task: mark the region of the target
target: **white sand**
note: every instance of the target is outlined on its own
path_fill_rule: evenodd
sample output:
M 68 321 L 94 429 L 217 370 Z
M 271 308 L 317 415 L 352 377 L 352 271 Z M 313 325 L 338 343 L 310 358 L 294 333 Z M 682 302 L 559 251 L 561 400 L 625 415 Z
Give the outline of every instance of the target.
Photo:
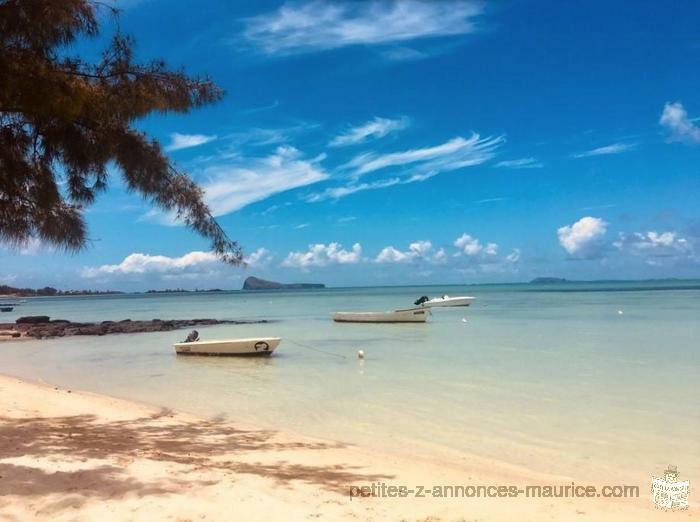
M 380 481 L 390 485 L 505 485 L 568 484 L 572 478 L 537 475 L 526 470 L 465 455 L 429 459 L 380 453 L 361 448 L 212 419 L 204 419 L 94 394 L 67 390 L 0 376 L 0 520 L 9 520 L 249 520 L 529 520 L 624 521 L 700 519 L 697 504 L 686 512 L 668 513 L 653 508 L 649 498 L 649 484 L 640 484 L 639 499 L 436 498 L 349 498 L 350 487 Z

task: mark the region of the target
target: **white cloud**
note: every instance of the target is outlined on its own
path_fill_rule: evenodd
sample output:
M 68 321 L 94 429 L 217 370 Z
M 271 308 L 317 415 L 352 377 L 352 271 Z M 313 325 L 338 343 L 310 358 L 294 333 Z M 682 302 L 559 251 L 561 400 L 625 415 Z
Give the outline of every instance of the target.
M 54 247 L 45 243 L 37 237 L 32 236 L 27 241 L 17 244 L 2 242 L 0 242 L 0 248 L 8 250 L 11 254 L 25 256 L 34 256 L 44 252 L 54 252 Z
M 662 114 L 660 118 L 659 123 L 670 131 L 669 141 L 686 142 L 684 143 L 696 144 L 700 143 L 700 128 L 689 118 L 685 109 L 679 101 L 675 103 L 666 103 Z
M 199 146 L 215 140 L 218 137 L 213 135 L 193 134 L 194 135 L 175 133 L 170 134 L 171 140 L 170 144 L 165 147 L 165 151 L 174 151 Z
M 252 268 L 262 267 L 268 264 L 273 258 L 270 252 L 266 249 L 261 247 L 256 250 L 244 258 L 246 265 Z
M 454 246 L 460 250 L 459 254 L 463 254 L 467 256 L 475 256 L 479 255 L 492 256 L 496 256 L 498 253 L 498 245 L 495 243 L 488 243 L 484 246 L 477 238 L 465 233 L 454 241 Z
M 383 154 L 367 153 L 358 155 L 340 168 L 340 172 L 349 173 L 350 179 L 345 185 L 329 188 L 321 192 L 309 195 L 306 199 L 312 202 L 339 198 L 362 191 L 371 190 L 424 181 L 439 174 L 485 163 L 493 157 L 495 149 L 505 140 L 501 137 L 481 139 L 478 134 L 474 134 L 468 139 L 458 137 L 436 146 Z M 391 169 L 392 177 L 378 179 L 371 182 L 358 183 L 358 178 L 375 172 Z
M 341 243 L 333 242 L 327 245 L 323 244 L 311 244 L 307 252 L 290 252 L 282 263 L 282 267 L 289 267 L 305 269 L 309 267 L 321 267 L 339 264 L 355 264 L 361 261 L 362 249 L 360 243 L 355 243 L 351 250 L 343 250 Z
M 376 117 L 360 126 L 351 128 L 346 132 L 337 136 L 330 141 L 329 146 L 334 147 L 338 147 L 358 144 L 366 141 L 370 138 L 375 139 L 381 138 L 391 133 L 405 129 L 409 123 L 408 118 L 404 117 L 397 119 L 392 119 Z
M 424 38 L 450 36 L 475 32 L 474 19 L 483 12 L 482 3 L 468 0 L 454 0 L 435 2 L 423 0 L 374 0 L 366 2 L 352 2 L 340 3 L 315 0 L 303 2 L 286 3 L 276 11 L 248 19 L 244 37 L 268 54 L 290 54 L 326 50 L 356 45 L 390 44 Z
M 479 239 L 465 232 L 452 243 L 459 250 L 453 256 L 457 263 L 456 268 L 463 273 L 498 272 L 517 270 L 518 263 L 520 259 L 520 250 L 516 248 L 511 251 L 507 256 L 499 255 L 499 248 L 498 244 L 491 242 L 482 243 Z
M 633 144 L 625 143 L 616 143 L 600 147 L 572 155 L 572 157 L 577 158 L 582 158 L 594 156 L 607 155 L 617 154 L 625 152 L 633 148 L 634 146 Z
M 82 276 L 88 278 L 95 278 L 103 276 L 138 274 L 183 274 L 187 273 L 209 271 L 217 265 L 224 266 L 214 252 L 192 251 L 180 257 L 172 257 L 139 253 L 133 253 L 124 258 L 121 263 L 96 267 L 87 267 L 82 270 Z
M 400 251 L 392 246 L 388 246 L 382 249 L 375 259 L 376 263 L 406 263 L 420 260 L 421 261 L 437 264 L 444 263 L 447 259 L 447 255 L 444 249 L 435 250 L 431 242 L 424 240 L 420 240 L 410 244 L 407 251 Z
M 673 232 L 669 231 L 661 233 L 654 231 L 649 231 L 645 233 L 634 233 L 630 235 L 620 233 L 618 240 L 612 244 L 620 250 L 628 251 L 636 255 L 648 257 L 669 257 L 693 255 L 693 246 L 688 239 L 679 236 L 677 232 Z
M 501 161 L 495 164 L 495 167 L 518 169 L 541 168 L 544 166 L 543 164 L 534 158 L 530 157 L 528 158 L 524 158 L 511 160 L 507 160 Z
M 607 224 L 603 219 L 594 217 L 587 216 L 582 218 L 570 226 L 566 226 L 560 227 L 557 231 L 558 238 L 561 245 L 571 257 L 583 259 L 589 259 L 597 257 L 601 252 L 604 246 L 604 237 L 607 230 Z
M 215 216 L 223 215 L 240 209 L 251 203 L 263 200 L 275 194 L 322 181 L 329 177 L 319 164 L 326 156 L 320 155 L 311 159 L 304 159 L 298 150 L 290 146 L 282 146 L 277 148 L 276 152 L 268 157 L 247 159 L 244 167 L 240 162 L 229 165 L 219 165 L 206 168 L 203 173 L 210 181 L 203 183 L 205 199 Z

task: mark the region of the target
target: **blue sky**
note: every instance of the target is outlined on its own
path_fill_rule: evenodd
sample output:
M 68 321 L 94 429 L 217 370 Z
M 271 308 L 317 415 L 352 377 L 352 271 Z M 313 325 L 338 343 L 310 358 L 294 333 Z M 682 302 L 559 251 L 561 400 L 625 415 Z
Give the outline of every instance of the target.
M 162 58 L 192 74 L 208 74 L 228 93 L 223 101 L 190 114 L 151 117 L 137 124 L 167 147 L 171 158 L 205 187 L 207 199 L 226 231 L 243 245 L 250 264 L 245 270 L 221 266 L 207 250 L 207 242 L 124 190 L 115 171 L 112 188 L 88 212 L 91 246 L 79 255 L 66 255 L 33 241 L 21 250 L 0 249 L 1 283 L 69 288 L 238 288 L 248 274 L 285 281 L 318 281 L 333 285 L 413 284 L 524 281 L 544 274 L 578 279 L 700 277 L 700 31 L 700 3 L 676 1 L 672 8 L 656 1 L 504 1 L 244 2 L 210 1 L 194 7 L 185 0 L 132 0 L 123 4 L 120 29 L 136 38 L 139 59 Z M 93 53 L 104 43 L 99 39 L 75 45 L 75 53 Z M 106 17 L 102 35 L 109 36 L 114 24 Z

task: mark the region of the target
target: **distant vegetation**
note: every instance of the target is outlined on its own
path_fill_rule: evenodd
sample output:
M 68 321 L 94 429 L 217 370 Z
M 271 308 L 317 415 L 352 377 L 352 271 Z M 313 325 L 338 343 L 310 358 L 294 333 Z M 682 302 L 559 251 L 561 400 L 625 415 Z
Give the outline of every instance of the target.
M 282 289 L 318 289 L 325 288 L 325 284 L 311 283 L 297 283 L 287 284 L 266 280 L 251 276 L 244 281 L 243 290 L 259 290 Z
M 545 284 L 562 283 L 571 282 L 565 278 L 551 277 L 537 277 L 530 281 L 530 283 L 535 284 Z
M 24 288 L 17 288 L 5 285 L 0 285 L 0 295 L 8 295 L 22 297 L 49 296 L 89 295 L 118 294 L 122 294 L 123 292 L 116 291 L 80 290 L 61 290 L 51 287 L 46 287 L 38 289 Z
M 145 292 L 149 294 L 166 293 L 177 293 L 200 292 L 223 292 L 226 290 L 218 289 L 200 289 L 188 290 L 180 288 L 176 289 L 168 289 L 160 290 L 152 289 Z

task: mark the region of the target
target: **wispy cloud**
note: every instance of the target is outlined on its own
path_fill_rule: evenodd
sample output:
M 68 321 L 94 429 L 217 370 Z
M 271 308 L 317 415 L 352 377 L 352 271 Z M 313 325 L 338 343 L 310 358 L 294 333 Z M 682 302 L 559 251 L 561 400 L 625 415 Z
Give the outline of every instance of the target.
M 388 60 L 398 62 L 407 62 L 421 60 L 425 59 L 433 55 L 433 53 L 431 53 L 404 46 L 396 46 L 384 50 L 380 53 L 382 57 Z
M 577 158 L 583 158 L 595 156 L 619 154 L 631 150 L 635 145 L 628 143 L 615 143 L 579 153 L 573 154 L 572 157 Z
M 358 155 L 343 167 L 352 170 L 354 175 L 360 176 L 390 167 L 401 167 L 413 164 L 419 164 L 421 172 L 428 172 L 438 169 L 442 171 L 456 169 L 480 164 L 492 158 L 494 149 L 504 141 L 502 137 L 490 137 L 482 139 L 478 134 L 474 134 L 469 138 L 457 137 L 437 146 L 409 150 L 385 154 L 369 153 Z
M 173 151 L 195 147 L 211 142 L 218 137 L 214 135 L 190 134 L 170 133 L 171 142 L 164 149 L 168 151 Z
M 344 250 L 341 244 L 336 242 L 332 242 L 328 244 L 311 244 L 306 252 L 290 252 L 284 260 L 281 266 L 286 267 L 306 269 L 310 267 L 322 267 L 333 265 L 356 264 L 362 260 L 362 248 L 359 243 L 355 243 L 351 250 Z
M 263 158 L 250 158 L 229 164 L 223 164 L 206 168 L 203 172 L 203 177 L 210 180 L 202 184 L 205 192 L 205 199 L 215 216 L 223 215 L 240 209 L 251 203 L 263 200 L 278 193 L 316 183 L 327 179 L 328 175 L 319 163 L 326 157 L 322 155 L 306 160 L 300 151 L 290 146 L 281 146 L 276 149 L 275 153 Z
M 504 197 L 494 197 L 492 198 L 487 198 L 475 201 L 476 204 L 485 204 L 499 202 L 506 201 L 510 198 Z
M 362 191 L 378 189 L 424 181 L 442 173 L 485 163 L 494 156 L 496 148 L 505 141 L 502 137 L 480 138 L 479 134 L 473 134 L 469 139 L 458 137 L 436 146 L 382 154 L 372 152 L 359 155 L 337 169 L 349 179 L 344 185 L 329 188 L 319 193 L 314 193 L 306 197 L 307 201 L 314 202 L 340 198 Z M 392 176 L 369 182 L 359 182 L 360 178 L 368 174 L 386 170 L 390 169 Z
M 661 233 L 654 231 L 649 231 L 645 233 L 636 233 L 630 234 L 620 233 L 618 240 L 612 244 L 621 251 L 628 251 L 636 255 L 647 257 L 678 257 L 692 255 L 694 251 L 692 243 L 686 238 L 680 236 L 677 232 L 669 231 Z
M 393 132 L 405 129 L 409 125 L 409 120 L 405 117 L 394 119 L 375 117 L 375 118 L 359 126 L 350 129 L 342 134 L 335 137 L 330 141 L 329 146 L 334 147 L 346 146 L 359 144 L 367 141 L 370 139 L 379 139 Z
M 288 54 L 320 51 L 355 45 L 366 45 L 389 44 L 419 39 L 469 34 L 475 31 L 475 19 L 484 11 L 481 2 L 466 0 L 431 1 L 421 0 L 374 0 L 366 2 L 353 2 L 339 3 L 316 1 L 286 3 L 276 11 L 247 19 L 244 37 L 264 52 L 270 54 Z
M 523 158 L 511 160 L 507 160 L 501 161 L 495 164 L 495 167 L 504 168 L 519 169 L 542 168 L 544 165 L 539 161 L 534 158 L 530 157 L 528 158 Z
M 54 247 L 49 244 L 45 243 L 40 239 L 32 236 L 27 241 L 16 244 L 0 241 L 0 248 L 8 250 L 12 254 L 17 254 L 23 256 L 34 256 L 41 253 L 52 252 L 54 251 Z
M 683 105 L 679 102 L 673 103 L 666 103 L 662 114 L 660 118 L 659 123 L 670 131 L 669 141 L 682 142 L 692 144 L 700 144 L 700 128 L 689 117 Z
M 580 219 L 571 225 L 563 226 L 557 230 L 557 234 L 560 244 L 569 255 L 570 257 L 580 259 L 592 259 L 600 256 L 605 247 L 604 240 L 608 224 L 602 218 L 587 216 Z

